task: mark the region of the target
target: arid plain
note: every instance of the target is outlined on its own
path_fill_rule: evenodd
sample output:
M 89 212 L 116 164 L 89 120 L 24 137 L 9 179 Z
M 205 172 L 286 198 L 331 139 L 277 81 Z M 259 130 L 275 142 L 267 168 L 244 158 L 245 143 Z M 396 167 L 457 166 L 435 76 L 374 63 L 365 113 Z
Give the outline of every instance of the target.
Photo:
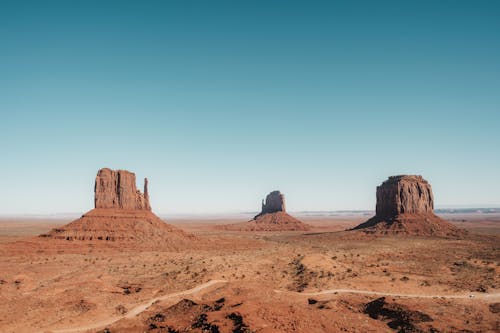
M 266 196 L 257 215 L 250 214 L 232 218 L 163 220 L 154 213 L 150 203 L 147 178 L 142 192 L 137 189 L 135 173 L 104 168 L 98 171 L 94 185 L 94 208 L 73 221 L 33 220 L 5 220 L 0 223 L 0 326 L 1 332 L 211 332 L 411 332 L 494 332 L 499 330 L 500 293 L 499 264 L 500 214 L 491 212 L 463 215 L 451 214 L 448 220 L 456 220 L 453 224 L 435 214 L 432 187 L 421 175 L 391 176 L 378 187 L 375 215 L 371 212 L 354 214 L 310 213 L 295 217 L 288 213 L 284 194 L 276 190 Z
M 191 1 L 131 0 L 37 1 L 0 1 L 0 176 L 0 333 L 500 333 L 500 13 L 500 0 L 396 1 Z
M 301 217 L 312 229 L 306 232 L 247 232 L 222 230 L 220 225 L 246 221 L 245 217 L 230 219 L 173 219 L 168 222 L 194 235 L 197 240 L 179 249 L 175 243 L 156 248 L 134 248 L 115 242 L 74 242 L 36 237 L 70 221 L 65 220 L 5 219 L 0 224 L 0 332 L 318 332 L 494 332 L 499 330 L 499 265 L 500 214 L 468 214 L 449 218 L 454 224 L 470 231 L 461 239 L 386 236 L 378 237 L 344 230 L 355 226 L 367 219 L 365 215 Z

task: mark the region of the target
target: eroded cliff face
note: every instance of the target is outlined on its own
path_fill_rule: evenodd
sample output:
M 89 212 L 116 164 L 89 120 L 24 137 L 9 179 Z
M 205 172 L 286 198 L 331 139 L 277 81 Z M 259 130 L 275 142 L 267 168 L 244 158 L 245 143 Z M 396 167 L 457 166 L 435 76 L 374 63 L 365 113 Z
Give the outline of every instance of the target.
M 260 215 L 269 213 L 282 212 L 286 212 L 285 201 L 284 194 L 283 194 L 279 191 L 274 191 L 270 193 L 269 193 L 266 198 L 262 203 L 262 210 L 260 214 Z
M 422 176 L 410 175 L 391 176 L 378 187 L 376 195 L 377 199 L 376 210 L 376 215 L 380 217 L 392 217 L 403 214 L 433 214 L 434 205 L 433 200 L 433 195 L 431 186 Z
M 381 235 L 398 235 L 461 238 L 467 233 L 435 215 L 433 211 L 434 206 L 432 189 L 430 184 L 421 176 L 413 175 L 400 175 L 390 177 L 377 188 L 377 194 L 376 215 L 367 221 L 355 227 L 354 230 L 361 230 L 368 234 Z
M 284 194 L 279 191 L 273 191 L 266 196 L 266 199 L 262 201 L 262 208 L 261 212 L 248 222 L 242 224 L 226 225 L 221 229 L 230 230 L 253 231 L 303 231 L 310 230 L 310 226 L 293 217 L 286 213 L 285 200 Z
M 107 168 L 103 168 L 98 171 L 95 182 L 95 208 L 102 208 L 107 209 L 111 208 L 129 210 L 151 210 L 147 186 L 148 184 L 147 179 L 145 179 L 144 186 L 144 194 L 137 190 L 135 174 L 125 170 L 112 170 Z
M 148 183 L 147 179 L 144 180 L 144 194 L 137 190 L 135 174 L 125 170 L 113 170 L 105 168 L 98 171 L 95 181 L 95 208 L 68 224 L 60 227 L 55 228 L 46 234 L 40 236 L 56 240 L 99 242 L 105 241 L 120 242 L 120 246 L 128 246 L 132 243 L 134 247 L 147 248 L 181 249 L 187 246 L 198 245 L 201 241 L 194 236 L 166 223 L 153 213 L 149 202 Z

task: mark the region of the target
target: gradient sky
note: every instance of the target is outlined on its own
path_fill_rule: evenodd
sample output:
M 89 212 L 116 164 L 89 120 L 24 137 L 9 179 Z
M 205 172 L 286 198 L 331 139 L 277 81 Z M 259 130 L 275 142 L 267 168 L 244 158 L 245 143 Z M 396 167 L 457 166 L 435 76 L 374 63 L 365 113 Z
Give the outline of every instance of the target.
M 86 211 L 93 207 L 93 181 L 99 167 L 129 169 L 137 174 L 140 187 L 144 176 L 149 178 L 153 209 L 161 214 L 257 211 L 260 207 L 260 199 L 275 188 L 284 191 L 291 211 L 310 210 L 375 209 L 375 189 L 387 176 L 404 173 L 421 174 L 432 183 L 437 206 L 500 206 L 500 1 L 413 1 L 80 1 L 1 1 L 0 6 L 0 171 L 1 177 L 0 214 L 39 214 Z

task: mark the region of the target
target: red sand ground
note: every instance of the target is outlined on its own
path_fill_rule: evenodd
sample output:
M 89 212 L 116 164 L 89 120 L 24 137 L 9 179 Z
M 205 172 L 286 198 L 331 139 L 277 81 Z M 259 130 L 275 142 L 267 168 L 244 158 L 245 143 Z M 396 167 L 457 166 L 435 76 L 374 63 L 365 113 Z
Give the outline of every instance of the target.
M 465 230 L 458 228 L 452 224 L 433 214 L 402 214 L 392 219 L 388 219 L 380 218 L 376 216 L 361 224 L 354 228 L 355 229 L 369 234 L 380 235 L 400 235 L 415 236 L 436 237 L 455 238 L 464 237 L 466 233 Z
M 383 236 L 379 237 L 358 232 L 341 231 L 357 225 L 367 218 L 318 218 L 304 219 L 312 228 L 305 232 L 242 232 L 219 230 L 216 225 L 233 223 L 238 221 L 213 220 L 169 221 L 196 234 L 183 248 L 127 246 L 118 241 L 82 241 L 33 237 L 38 233 L 47 233 L 58 221 L 0 221 L 0 332 L 78 332 L 87 329 L 91 332 L 148 332 L 199 332 L 217 329 L 221 332 L 457 332 L 497 332 L 499 327 L 500 298 L 499 294 L 500 224 L 488 218 L 484 229 L 480 220 L 456 222 L 471 229 L 461 240 L 430 237 Z M 480 236 L 473 230 L 483 230 Z

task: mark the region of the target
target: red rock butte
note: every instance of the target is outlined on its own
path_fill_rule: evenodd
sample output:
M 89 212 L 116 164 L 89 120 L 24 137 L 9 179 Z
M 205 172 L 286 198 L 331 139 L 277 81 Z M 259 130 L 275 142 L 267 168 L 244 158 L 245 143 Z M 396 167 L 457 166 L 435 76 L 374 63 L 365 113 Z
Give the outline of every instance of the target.
M 140 243 L 151 245 L 182 245 L 195 237 L 166 223 L 153 213 L 149 202 L 148 185 L 147 178 L 144 182 L 144 194 L 136 189 L 136 178 L 134 173 L 124 170 L 112 170 L 104 167 L 98 171 L 95 181 L 94 192 L 94 202 L 95 208 L 85 214 L 80 218 L 64 226 L 56 228 L 41 237 L 72 241 L 122 241 Z
M 94 201 L 96 209 L 108 209 L 112 208 L 130 210 L 151 210 L 148 191 L 148 181 L 146 177 L 144 180 L 144 194 L 136 189 L 136 178 L 134 173 L 124 170 L 112 170 L 104 167 L 103 169 L 99 170 L 96 177 L 94 189 L 95 197 Z
M 286 213 L 285 196 L 279 191 L 273 191 L 267 195 L 265 200 L 262 201 L 262 208 L 260 213 L 251 220 L 247 222 L 224 226 L 223 228 L 227 230 L 252 231 L 305 231 L 310 230 L 310 226 Z
M 434 203 L 433 194 L 431 186 L 422 176 L 416 175 L 399 175 L 390 177 L 379 186 L 376 191 L 376 216 L 354 228 L 354 230 L 361 230 L 367 233 L 374 234 L 395 234 L 421 236 L 458 237 L 463 235 L 464 231 L 454 226 L 448 222 L 440 218 L 434 214 Z
M 262 206 L 261 211 L 256 217 L 260 215 L 271 213 L 280 212 L 286 212 L 285 200 L 285 196 L 279 191 L 273 191 L 267 195 L 265 200 L 262 200 Z

